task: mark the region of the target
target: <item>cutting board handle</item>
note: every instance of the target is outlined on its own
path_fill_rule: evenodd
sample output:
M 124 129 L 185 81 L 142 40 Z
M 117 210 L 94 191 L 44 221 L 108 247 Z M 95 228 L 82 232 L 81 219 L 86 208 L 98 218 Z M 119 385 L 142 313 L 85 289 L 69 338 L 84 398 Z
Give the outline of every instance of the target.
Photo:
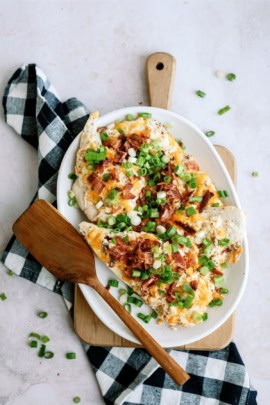
M 166 52 L 161 52 L 150 54 L 146 61 L 146 77 L 148 89 L 149 99 L 149 104 L 154 107 L 169 109 L 171 104 L 172 92 L 174 80 L 175 72 L 176 61 L 174 57 Z

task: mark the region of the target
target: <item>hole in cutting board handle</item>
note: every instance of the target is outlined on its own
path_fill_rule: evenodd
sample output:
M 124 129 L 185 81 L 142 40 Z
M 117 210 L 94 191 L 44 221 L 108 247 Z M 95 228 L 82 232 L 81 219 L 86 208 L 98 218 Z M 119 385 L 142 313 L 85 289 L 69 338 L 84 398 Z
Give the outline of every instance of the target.
M 164 66 L 165 65 L 161 62 L 159 62 L 158 64 L 157 62 L 156 69 L 159 70 L 163 70 Z

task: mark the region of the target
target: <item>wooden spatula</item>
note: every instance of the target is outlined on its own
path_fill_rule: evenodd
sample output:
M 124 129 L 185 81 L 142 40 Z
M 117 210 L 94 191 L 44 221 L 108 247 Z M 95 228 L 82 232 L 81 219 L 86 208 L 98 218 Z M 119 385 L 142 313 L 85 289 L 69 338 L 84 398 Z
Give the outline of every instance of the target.
M 100 282 L 96 276 L 95 263 L 93 253 L 82 237 L 71 224 L 67 222 L 53 206 L 44 200 L 37 200 L 20 216 L 13 226 L 14 233 L 18 239 L 35 258 L 49 271 L 57 278 L 66 281 L 74 283 L 80 283 L 88 285 L 97 291 L 100 296 L 105 300 L 149 352 L 178 385 L 183 385 L 190 377 L 176 362 L 153 338 L 123 307 L 109 292 Z

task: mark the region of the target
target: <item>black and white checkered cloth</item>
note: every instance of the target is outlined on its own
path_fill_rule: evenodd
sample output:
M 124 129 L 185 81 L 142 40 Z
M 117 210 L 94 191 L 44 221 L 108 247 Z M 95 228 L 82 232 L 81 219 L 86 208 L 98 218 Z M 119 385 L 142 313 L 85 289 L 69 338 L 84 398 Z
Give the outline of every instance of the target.
M 147 405 L 172 405 L 256 404 L 256 392 L 252 387 L 244 365 L 235 344 L 231 344 L 223 350 L 210 352 L 202 351 L 188 351 L 170 350 L 171 355 L 184 367 L 192 378 L 182 387 L 177 386 L 174 382 L 143 349 L 137 349 L 85 346 L 88 357 L 94 369 L 106 404 Z M 63 103 L 59 100 L 55 90 L 39 67 L 32 64 L 23 66 L 14 73 L 5 89 L 3 103 L 6 121 L 20 136 L 37 149 L 39 162 L 39 181 L 37 194 L 34 198 L 42 198 L 56 204 L 56 181 L 59 167 L 62 159 L 71 142 L 83 128 L 89 113 L 88 109 L 74 97 Z M 16 274 L 62 295 L 69 308 L 72 308 L 73 299 L 71 286 L 56 279 L 31 256 L 13 236 L 5 250 L 2 259 L 3 263 Z

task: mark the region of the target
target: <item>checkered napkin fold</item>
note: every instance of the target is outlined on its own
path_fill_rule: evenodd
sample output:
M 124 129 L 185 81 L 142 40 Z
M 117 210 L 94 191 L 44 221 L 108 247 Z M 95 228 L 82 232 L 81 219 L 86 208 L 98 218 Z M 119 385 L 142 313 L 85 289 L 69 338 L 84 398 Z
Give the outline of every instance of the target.
M 88 357 L 93 367 L 106 404 L 145 404 L 150 405 L 185 404 L 256 404 L 256 393 L 250 384 L 249 378 L 235 344 L 231 344 L 223 350 L 211 352 L 201 351 L 186 351 L 170 350 L 171 355 L 183 366 L 192 378 L 182 387 L 177 386 L 174 382 L 143 349 L 137 349 L 84 346 Z M 56 205 L 56 183 L 59 166 L 69 145 L 83 128 L 89 114 L 88 109 L 76 98 L 69 99 L 65 102 L 61 102 L 55 90 L 39 67 L 32 64 L 23 66 L 15 72 L 9 81 L 4 93 L 3 104 L 6 121 L 19 135 L 38 151 L 38 190 L 34 198 L 45 199 Z M 69 309 L 73 306 L 72 285 L 57 280 L 31 256 L 13 236 L 5 250 L 2 259 L 3 263 L 16 274 L 62 295 Z

